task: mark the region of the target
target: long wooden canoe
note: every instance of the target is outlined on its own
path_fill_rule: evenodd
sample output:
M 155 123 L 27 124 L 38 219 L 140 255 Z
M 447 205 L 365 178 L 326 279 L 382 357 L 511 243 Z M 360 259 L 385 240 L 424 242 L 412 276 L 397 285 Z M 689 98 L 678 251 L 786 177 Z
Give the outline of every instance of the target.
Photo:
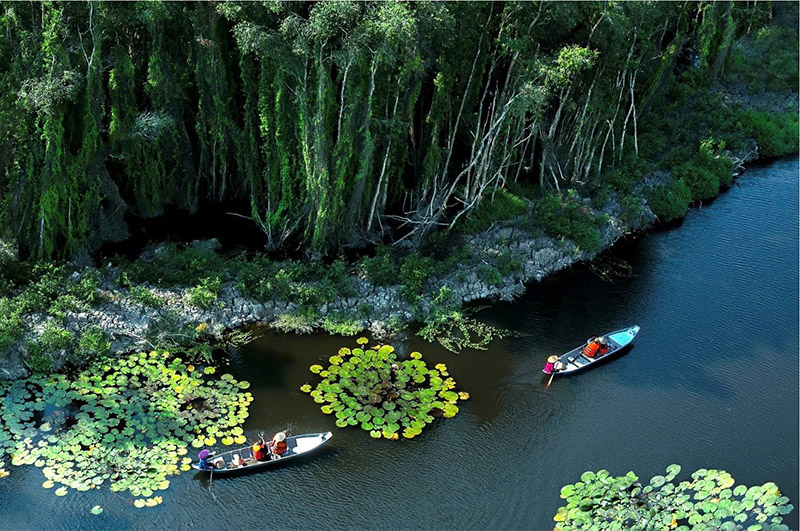
M 322 433 L 314 433 L 288 437 L 284 440 L 287 444 L 287 450 L 280 456 L 269 454 L 269 459 L 260 461 L 255 460 L 252 453 L 252 447 L 243 447 L 222 453 L 216 454 L 209 458 L 208 462 L 214 465 L 214 476 L 221 475 L 230 475 L 241 472 L 270 467 L 292 460 L 316 450 L 326 443 L 332 436 L 331 431 Z M 201 469 L 198 463 L 192 463 L 192 469 L 211 473 L 212 469 Z
M 582 370 L 594 364 L 616 355 L 623 351 L 630 346 L 633 340 L 640 330 L 638 324 L 634 326 L 608 333 L 602 336 L 606 338 L 609 349 L 607 353 L 601 356 L 597 355 L 593 358 L 587 357 L 583 352 L 584 344 L 560 356 L 559 361 L 562 368 L 554 373 L 558 375 L 568 374 Z

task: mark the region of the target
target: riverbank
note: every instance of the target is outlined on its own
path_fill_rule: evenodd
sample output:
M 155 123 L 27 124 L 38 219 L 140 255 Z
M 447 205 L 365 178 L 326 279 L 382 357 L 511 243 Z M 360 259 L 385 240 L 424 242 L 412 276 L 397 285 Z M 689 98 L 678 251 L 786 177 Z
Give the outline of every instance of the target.
M 16 337 L 7 342 L 0 366 L 0 377 L 7 379 L 23 378 L 31 371 L 63 370 L 66 364 L 81 365 L 90 357 L 161 348 L 179 349 L 194 348 L 196 354 L 209 355 L 213 347 L 231 339 L 228 332 L 252 325 L 268 326 L 282 331 L 304 333 L 322 329 L 334 334 L 353 335 L 365 330 L 382 339 L 402 331 L 413 321 L 448 320 L 465 305 L 476 301 L 511 300 L 525 292 L 526 284 L 581 262 L 589 261 L 623 237 L 648 230 L 658 221 L 647 201 L 647 193 L 657 181 L 659 187 L 669 183 L 671 176 L 660 171 L 646 176 L 623 202 L 609 196 L 600 210 L 593 207 L 592 199 L 569 195 L 569 204 L 598 226 L 599 244 L 584 250 L 574 239 L 552 237 L 544 232 L 543 226 L 526 223 L 524 215 L 500 221 L 475 234 L 454 234 L 441 241 L 425 255 L 380 248 L 376 254 L 349 265 L 341 261 L 328 265 L 268 261 L 262 257 L 222 256 L 215 241 L 194 242 L 184 247 L 163 244 L 150 247 L 133 264 L 109 264 L 100 268 L 50 269 L 6 301 L 6 307 L 21 306 Z M 756 158 L 755 151 L 728 155 L 737 175 L 745 163 Z M 38 295 L 39 303 L 20 304 Z M 169 285 L 182 278 L 188 285 Z M 15 332 L 6 325 L 6 338 Z M 532 200 L 525 210 L 538 207 Z M 447 248 L 446 257 L 436 256 Z

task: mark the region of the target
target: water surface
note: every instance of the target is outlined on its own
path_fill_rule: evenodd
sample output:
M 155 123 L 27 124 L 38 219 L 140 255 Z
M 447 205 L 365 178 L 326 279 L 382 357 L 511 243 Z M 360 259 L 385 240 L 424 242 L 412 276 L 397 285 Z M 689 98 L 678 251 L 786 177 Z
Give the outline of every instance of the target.
M 41 488 L 42 473 L 33 467 L 13 468 L 11 476 L 0 481 L 3 528 L 190 528 L 551 529 L 561 486 L 577 481 L 583 471 L 604 468 L 619 476 L 633 469 L 643 480 L 660 473 L 671 463 L 681 463 L 685 475 L 698 468 L 726 469 L 740 483 L 752 485 L 774 480 L 797 507 L 798 491 L 798 159 L 792 158 L 749 169 L 730 190 L 710 204 L 691 211 L 680 228 L 659 231 L 620 245 L 613 253 L 633 266 L 634 276 L 608 284 L 581 266 L 536 283 L 521 300 L 482 311 L 480 318 L 526 335 L 493 343 L 488 351 L 453 354 L 414 337 L 396 346 L 400 352 L 421 351 L 429 364 L 445 362 L 461 388 L 472 395 L 455 418 L 436 422 L 413 441 L 373 441 L 366 432 L 353 428 L 341 430 L 298 387 L 311 379 L 308 366 L 354 342 L 352 338 L 268 334 L 234 354 L 229 370 L 249 382 L 255 399 L 245 429 L 251 437 L 285 427 L 294 433 L 332 430 L 331 446 L 313 459 L 275 470 L 234 479 L 207 479 L 189 472 L 173 478 L 161 507 L 135 510 L 130 499 L 107 492 L 77 493 L 60 498 Z M 589 336 L 634 324 L 643 327 L 631 352 L 574 377 L 557 378 L 548 390 L 540 369 L 549 355 L 570 350 Z M 87 513 L 95 503 L 106 507 L 99 517 Z M 797 510 L 786 521 L 793 529 L 798 527 Z

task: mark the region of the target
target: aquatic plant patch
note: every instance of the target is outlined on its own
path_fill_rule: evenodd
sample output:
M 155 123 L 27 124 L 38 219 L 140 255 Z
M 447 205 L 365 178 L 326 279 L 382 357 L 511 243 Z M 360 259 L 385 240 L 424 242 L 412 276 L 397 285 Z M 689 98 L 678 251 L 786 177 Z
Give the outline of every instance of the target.
M 412 352 L 407 360 L 399 360 L 391 345 L 377 345 L 371 348 L 363 348 L 369 341 L 363 337 L 357 340 L 358 348 L 341 348 L 336 355 L 330 357 L 328 368 L 318 364 L 310 366 L 311 372 L 320 376 L 321 380 L 314 388 L 309 384 L 302 385 L 301 391 L 308 393 L 321 407 L 323 413 L 335 415 L 337 427 L 358 426 L 370 433 L 371 437 L 397 440 L 401 435 L 410 439 L 420 434 L 425 426 L 438 417 L 450 418 L 456 415 L 459 410 L 457 402 L 469 399 L 468 393 L 455 391 L 456 384 L 443 363 L 429 369 L 419 352 Z
M 691 473 L 691 479 L 675 484 L 674 480 L 681 469 L 680 465 L 673 464 L 666 468 L 666 475 L 653 476 L 646 485 L 642 485 L 634 473 L 629 471 L 625 476 L 613 477 L 605 470 L 585 472 L 578 483 L 563 486 L 560 497 L 567 500 L 567 505 L 559 508 L 555 516 L 555 529 L 675 529 L 679 530 L 700 529 L 788 530 L 781 520 L 794 509 L 787 496 L 783 496 L 775 483 L 770 482 L 760 486 L 748 487 L 736 484 L 731 475 L 723 470 L 701 469 Z
M 246 440 L 240 426 L 248 415 L 248 408 L 252 399 L 247 382 L 237 382 L 229 373 L 216 378 L 214 367 L 196 367 L 166 352 L 137 353 L 114 361 L 98 360 L 72 379 L 62 374 L 32 376 L 27 379 L 0 383 L 0 476 L 8 475 L 4 465 L 33 465 L 41 468 L 45 478 L 43 488 L 54 489 L 57 496 L 67 495 L 71 490 L 86 491 L 108 484 L 112 491 L 127 491 L 136 498 L 135 507 L 155 506 L 163 500 L 154 494 L 169 487 L 168 477 L 190 468 L 189 447 L 214 446 L 218 441 L 224 444 L 243 444 Z

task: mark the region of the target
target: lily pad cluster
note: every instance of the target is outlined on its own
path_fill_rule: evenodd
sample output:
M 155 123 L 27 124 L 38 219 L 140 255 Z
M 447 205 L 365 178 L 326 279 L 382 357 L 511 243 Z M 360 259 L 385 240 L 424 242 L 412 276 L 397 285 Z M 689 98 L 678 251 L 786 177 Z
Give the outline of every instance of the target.
M 453 417 L 458 411 L 457 401 L 469 399 L 468 393 L 455 391 L 456 384 L 443 363 L 429 369 L 419 352 L 412 352 L 407 360 L 399 360 L 391 345 L 378 345 L 368 349 L 343 347 L 328 360 L 330 366 L 312 365 L 309 370 L 322 378 L 314 389 L 309 383 L 302 386 L 301 391 L 309 393 L 320 406 L 323 413 L 335 415 L 337 427 L 358 426 L 368 431 L 373 438 L 398 439 L 400 435 L 410 439 L 420 434 L 425 426 L 433 421 L 436 416 Z M 365 338 L 358 338 L 357 343 L 362 346 L 369 341 Z
M 108 484 L 112 491 L 130 491 L 136 507 L 155 506 L 163 500 L 154 494 L 169 487 L 169 476 L 189 470 L 188 446 L 215 445 L 218 439 L 224 444 L 244 443 L 246 439 L 240 425 L 248 415 L 248 407 L 252 399 L 247 382 L 237 382 L 230 375 L 214 378 L 215 367 L 198 368 L 164 352 L 137 353 L 119 360 L 98 362 L 71 379 L 61 374 L 33 376 L 25 380 L 0 383 L 0 463 L 40 466 L 45 477 L 43 488 L 54 488 L 57 496 L 66 495 L 70 490 L 87 491 Z
M 677 483 L 672 482 L 682 468 L 674 464 L 667 467 L 666 475 L 655 475 L 646 485 L 642 485 L 634 473 L 629 471 L 625 476 L 613 477 L 605 470 L 584 472 L 579 483 L 563 486 L 560 497 L 567 500 L 567 505 L 559 508 L 554 518 L 556 524 L 555 529 L 668 529 L 687 530 L 692 529 L 749 530 L 789 530 L 782 522 L 784 516 L 794 509 L 787 497 L 782 495 L 775 483 L 770 482 L 760 486 L 747 487 L 743 485 L 736 486 L 733 477 L 723 470 L 701 469 L 691 473 L 691 479 Z

